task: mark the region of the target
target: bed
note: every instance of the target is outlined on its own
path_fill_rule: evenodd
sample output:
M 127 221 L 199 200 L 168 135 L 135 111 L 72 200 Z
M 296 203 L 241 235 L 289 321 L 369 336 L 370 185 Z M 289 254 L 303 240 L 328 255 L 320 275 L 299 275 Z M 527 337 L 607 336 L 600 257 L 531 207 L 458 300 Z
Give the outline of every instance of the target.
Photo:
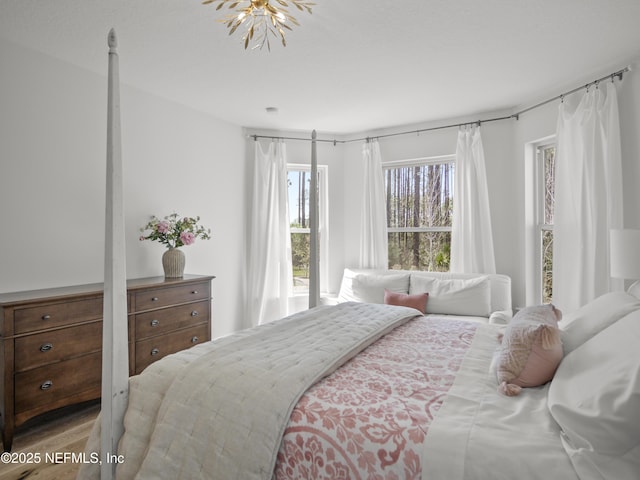
M 535 388 L 525 388 L 516 398 L 498 394 L 494 356 L 508 327 L 435 315 L 425 316 L 408 307 L 349 302 L 333 306 L 321 306 L 257 328 L 237 333 L 165 358 L 130 380 L 130 398 L 119 453 L 124 460 L 117 468 L 117 478 L 326 479 L 469 479 L 556 478 L 569 479 L 640 479 L 640 379 L 640 359 L 633 353 L 640 338 L 640 300 L 625 291 L 605 295 L 562 321 L 562 339 L 567 351 L 553 381 Z M 99 448 L 99 422 L 86 446 L 89 453 Z M 96 465 L 83 465 L 78 478 L 97 478 Z
M 115 33 L 109 32 L 110 53 L 107 167 L 107 202 L 103 352 L 103 418 L 96 421 L 86 446 L 87 459 L 103 458 L 102 463 L 82 463 L 77 477 L 81 479 L 110 478 L 131 479 L 373 479 L 470 480 L 495 479 L 631 480 L 640 478 L 640 333 L 640 299 L 630 293 L 613 291 L 557 322 L 559 315 L 551 305 L 529 313 L 526 308 L 511 318 L 511 311 L 493 317 L 495 300 L 511 294 L 508 288 L 485 288 L 486 279 L 463 279 L 473 284 L 475 293 L 463 301 L 466 316 L 468 306 L 484 305 L 480 321 L 425 311 L 415 301 L 431 302 L 427 291 L 412 291 L 412 283 L 433 286 L 436 279 L 402 279 L 402 288 L 391 291 L 391 303 L 377 273 L 352 291 L 381 294 L 385 303 L 347 302 L 316 307 L 289 317 L 193 347 L 155 362 L 137 376 L 127 379 L 126 295 L 123 247 L 124 227 Z M 556 356 L 549 380 L 527 383 L 520 375 L 501 382 L 506 358 L 525 359 L 527 373 L 535 347 Z M 449 307 L 461 297 L 444 288 Z M 554 317 L 536 325 L 539 311 Z M 524 350 L 519 342 L 526 337 L 533 345 Z

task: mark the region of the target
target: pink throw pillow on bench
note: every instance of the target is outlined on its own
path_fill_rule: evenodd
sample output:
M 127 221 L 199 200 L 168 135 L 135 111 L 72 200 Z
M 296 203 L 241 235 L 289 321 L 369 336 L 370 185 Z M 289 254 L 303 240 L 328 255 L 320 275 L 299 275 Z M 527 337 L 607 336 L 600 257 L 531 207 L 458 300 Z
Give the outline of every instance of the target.
M 425 313 L 429 294 L 427 293 L 414 294 L 396 293 L 385 289 L 384 302 L 385 304 L 399 306 L 405 306 L 419 310 L 421 313 Z

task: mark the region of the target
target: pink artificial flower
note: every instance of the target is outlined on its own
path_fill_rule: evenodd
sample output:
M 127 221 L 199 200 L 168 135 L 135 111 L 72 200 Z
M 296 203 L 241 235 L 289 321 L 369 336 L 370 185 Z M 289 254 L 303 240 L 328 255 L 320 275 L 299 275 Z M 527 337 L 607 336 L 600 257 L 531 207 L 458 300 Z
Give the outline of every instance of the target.
M 140 236 L 139 239 L 140 241 L 144 241 L 145 239 L 145 237 L 144 236 Z
M 180 238 L 181 242 L 185 245 L 190 245 L 194 243 L 195 241 L 195 235 L 191 232 L 181 232 L 180 234 Z
M 160 221 L 157 226 L 157 231 L 160 233 L 164 233 L 162 234 L 168 233 L 169 229 L 169 223 L 166 221 Z

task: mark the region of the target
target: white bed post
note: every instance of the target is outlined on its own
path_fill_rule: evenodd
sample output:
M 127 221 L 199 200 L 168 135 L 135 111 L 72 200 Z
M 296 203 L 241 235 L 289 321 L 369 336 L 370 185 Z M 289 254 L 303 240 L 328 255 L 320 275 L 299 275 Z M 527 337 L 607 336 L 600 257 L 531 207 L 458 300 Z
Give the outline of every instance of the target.
M 102 363 L 101 438 L 101 479 L 105 480 L 115 478 L 117 446 L 124 429 L 123 424 L 124 413 L 128 402 L 128 345 L 127 302 L 123 194 L 123 173 L 121 153 L 119 83 L 118 55 L 116 51 L 117 43 L 115 32 L 112 28 L 108 34 L 109 56 L 107 134 L 105 247 Z
M 309 287 L 309 308 L 316 307 L 319 303 L 320 298 L 319 291 L 319 263 L 318 234 L 319 230 L 318 191 L 318 175 L 317 164 L 316 141 L 316 130 L 312 131 L 311 173 L 309 198 L 310 210 L 310 244 Z

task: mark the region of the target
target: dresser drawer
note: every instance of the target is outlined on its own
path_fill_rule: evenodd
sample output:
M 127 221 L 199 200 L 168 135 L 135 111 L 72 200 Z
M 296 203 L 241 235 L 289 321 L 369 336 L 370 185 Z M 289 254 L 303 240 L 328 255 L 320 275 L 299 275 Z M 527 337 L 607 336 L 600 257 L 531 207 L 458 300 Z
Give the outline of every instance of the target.
M 135 315 L 135 333 L 136 339 L 142 339 L 153 336 L 161 335 L 174 330 L 187 327 L 195 324 L 208 321 L 210 307 L 209 300 L 183 305 L 174 307 L 151 311 Z
M 209 340 L 209 327 L 207 323 L 175 332 L 165 335 L 155 337 L 142 341 L 136 342 L 136 364 L 135 373 L 138 374 L 150 364 L 162 358 L 167 355 L 186 349 L 195 345 Z
M 101 398 L 103 306 L 104 284 L 92 284 L 5 293 L 0 293 L 0 420 L 0 437 L 4 449 L 10 452 L 16 427 L 37 416 L 62 407 Z M 157 359 L 210 339 L 211 303 L 211 281 L 214 276 L 186 275 L 180 279 L 168 279 L 163 276 L 127 280 L 127 296 L 128 352 L 120 352 L 128 355 L 129 375 L 134 375 Z
M 163 307 L 176 304 L 206 299 L 210 298 L 210 282 L 203 282 L 186 285 L 180 285 L 172 287 L 162 288 L 158 288 L 146 291 L 139 291 L 135 293 L 135 307 L 137 311 L 152 309 Z
M 23 308 L 16 309 L 14 312 L 14 330 L 16 334 L 26 333 L 49 328 L 74 324 L 82 321 L 102 318 L 103 312 L 103 302 L 102 297 L 94 297 L 75 301 Z
M 102 321 L 97 321 L 90 323 L 17 338 L 15 342 L 15 370 L 18 372 L 76 357 L 81 355 L 98 351 L 102 348 Z
M 96 398 L 100 396 L 101 382 L 101 351 L 91 354 L 24 372 L 15 374 L 15 411 L 17 415 L 48 404 L 54 405 L 67 397 L 86 391 L 95 390 Z

